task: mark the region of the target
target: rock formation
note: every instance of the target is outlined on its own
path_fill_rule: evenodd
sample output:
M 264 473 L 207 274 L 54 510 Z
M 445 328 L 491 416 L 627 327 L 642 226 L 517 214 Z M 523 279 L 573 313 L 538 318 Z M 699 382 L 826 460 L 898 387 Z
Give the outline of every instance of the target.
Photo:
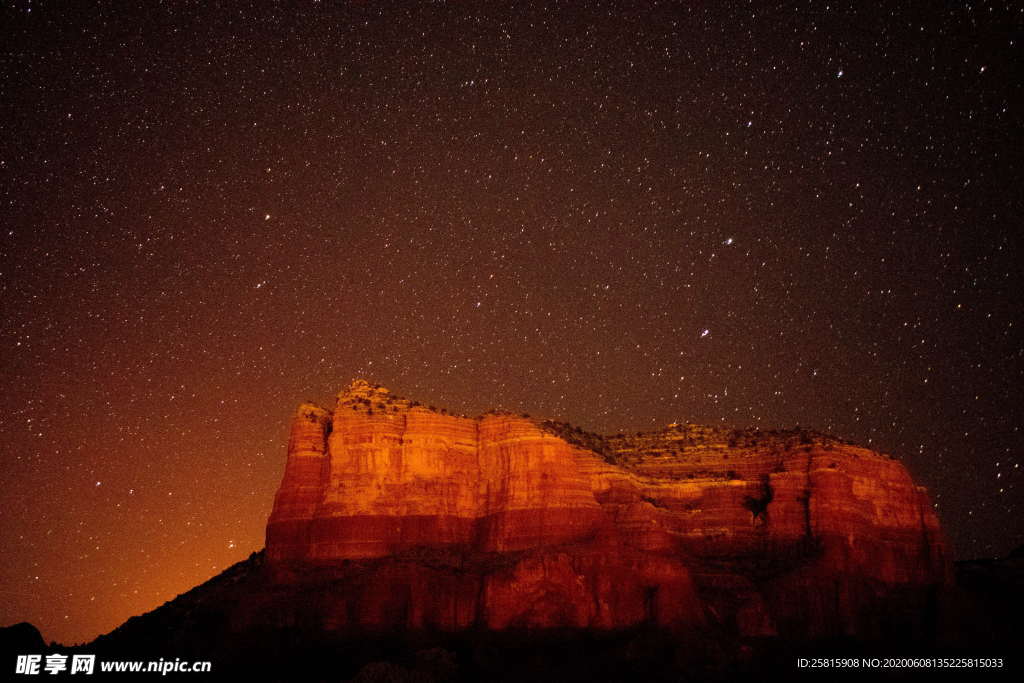
M 387 390 L 358 381 L 341 394 L 332 412 L 311 404 L 301 405 L 293 421 L 284 476 L 267 527 L 266 561 L 277 586 L 330 578 L 339 589 L 319 596 L 315 611 L 324 628 L 342 631 L 549 628 L 618 629 L 647 623 L 670 628 L 719 628 L 743 636 L 826 637 L 848 635 L 871 638 L 929 628 L 923 614 L 931 595 L 951 579 L 948 551 L 927 496 L 896 459 L 828 437 L 804 432 L 729 431 L 683 424 L 636 436 L 601 437 L 561 424 L 507 414 L 489 414 L 473 419 L 453 416 L 392 396 Z M 285 604 L 274 604 L 275 619 L 298 619 Z
M 969 567 L 970 591 L 951 587 L 949 552 L 926 494 L 894 458 L 830 437 L 803 431 L 727 430 L 684 424 L 642 434 L 601 436 L 560 423 L 495 412 L 470 420 L 394 397 L 385 389 L 358 381 L 341 394 L 333 411 L 304 403 L 293 420 L 284 476 L 267 527 L 267 548 L 145 615 L 134 618 L 81 650 L 111 659 L 176 657 L 212 661 L 222 678 L 264 680 L 537 681 L 732 680 L 794 671 L 795 657 L 912 653 L 984 656 L 1015 651 L 1020 639 L 1009 625 L 1020 603 L 1005 598 L 1021 578 L 1004 564 Z

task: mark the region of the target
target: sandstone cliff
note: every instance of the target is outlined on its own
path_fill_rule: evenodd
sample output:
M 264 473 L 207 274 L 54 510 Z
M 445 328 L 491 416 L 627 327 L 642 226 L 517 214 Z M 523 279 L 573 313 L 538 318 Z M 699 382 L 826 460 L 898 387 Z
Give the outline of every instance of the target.
M 324 628 L 337 630 L 511 628 L 518 627 L 612 629 L 642 624 L 691 628 L 722 628 L 739 635 L 815 638 L 842 635 L 875 638 L 929 627 L 923 614 L 931 594 L 950 580 L 948 551 L 925 490 L 915 485 L 902 465 L 890 457 L 831 438 L 803 432 L 735 432 L 685 425 L 636 436 L 597 436 L 561 424 L 493 413 L 474 419 L 451 416 L 392 396 L 387 390 L 358 381 L 340 395 L 333 411 L 304 403 L 293 420 L 285 472 L 267 527 L 267 563 L 279 586 L 330 577 L 340 589 L 319 596 L 315 612 Z M 287 606 L 275 605 L 276 619 L 290 619 Z

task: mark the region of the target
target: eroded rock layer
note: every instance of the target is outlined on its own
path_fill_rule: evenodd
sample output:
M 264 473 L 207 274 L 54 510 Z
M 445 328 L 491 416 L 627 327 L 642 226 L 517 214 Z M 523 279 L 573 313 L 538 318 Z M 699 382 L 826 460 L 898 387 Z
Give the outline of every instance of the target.
M 781 634 L 808 637 L 838 635 L 883 636 L 888 629 L 927 628 L 917 617 L 932 590 L 950 580 L 948 553 L 926 492 L 914 484 L 903 466 L 890 457 L 831 438 L 807 433 L 732 432 L 686 425 L 634 436 L 598 437 L 561 425 L 501 413 L 466 420 L 393 397 L 384 389 L 357 382 L 341 395 L 333 412 L 305 403 L 294 417 L 285 473 L 267 528 L 267 560 L 280 582 L 302 581 L 311 569 L 344 578 L 337 593 L 323 596 L 321 614 L 328 629 L 569 627 L 610 629 L 645 623 L 668 625 L 718 625 L 748 636 Z

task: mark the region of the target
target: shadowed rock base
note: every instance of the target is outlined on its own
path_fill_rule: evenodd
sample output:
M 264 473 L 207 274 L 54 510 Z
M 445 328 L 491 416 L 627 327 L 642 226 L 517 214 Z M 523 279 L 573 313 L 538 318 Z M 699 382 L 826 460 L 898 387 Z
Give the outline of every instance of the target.
M 465 585 L 479 585 L 485 576 L 516 577 L 504 554 L 469 562 L 455 555 L 432 554 L 351 562 L 331 567 L 307 568 L 283 583 L 279 567 L 267 565 L 261 552 L 150 613 L 133 619 L 80 650 L 116 659 L 172 658 L 213 661 L 217 679 L 242 676 L 261 681 L 671 681 L 718 681 L 823 675 L 797 666 L 798 657 L 1006 657 L 1011 665 L 1023 642 L 1009 613 L 986 614 L 983 610 L 1000 596 L 955 588 L 939 593 L 916 590 L 879 592 L 882 587 L 846 581 L 847 590 L 871 591 L 874 608 L 856 615 L 867 636 L 806 637 L 808 618 L 836 623 L 835 595 L 802 596 L 797 604 L 814 606 L 816 616 L 799 613 L 777 621 L 792 631 L 758 636 L 747 635 L 759 616 L 738 612 L 723 620 L 711 609 L 700 623 L 659 624 L 659 610 L 687 612 L 693 606 L 647 595 L 634 579 L 626 577 L 620 605 L 647 604 L 643 614 L 619 613 L 630 626 L 546 628 L 535 626 L 553 618 L 584 621 L 590 617 L 576 605 L 564 602 L 562 589 L 544 593 L 544 583 L 505 581 L 504 588 L 533 585 L 539 593 L 524 589 L 506 612 L 521 619 L 500 625 L 478 622 L 480 597 L 461 593 Z M 595 558 L 573 561 L 556 552 L 527 560 L 533 568 L 552 561 L 556 565 L 537 574 L 558 577 L 559 568 L 600 572 L 602 562 Z M 962 680 L 963 670 L 952 673 L 876 671 L 872 680 Z M 743 602 L 726 584 L 700 588 L 703 599 L 724 607 L 728 600 Z M 852 672 L 847 679 L 833 670 L 828 679 L 865 680 L 863 671 Z M 467 625 L 454 631 L 436 627 L 453 619 Z M 437 606 L 435 612 L 412 609 L 418 600 Z M 785 592 L 763 607 L 769 614 Z M 1020 596 L 1019 572 L 1010 594 Z M 499 605 L 509 596 L 498 590 Z

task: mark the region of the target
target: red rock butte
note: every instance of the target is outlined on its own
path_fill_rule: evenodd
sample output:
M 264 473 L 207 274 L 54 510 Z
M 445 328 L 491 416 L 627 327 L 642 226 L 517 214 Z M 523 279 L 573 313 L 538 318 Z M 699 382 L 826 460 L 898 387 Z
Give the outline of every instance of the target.
M 912 615 L 951 578 L 950 554 L 925 490 L 916 486 L 902 464 L 888 456 L 826 436 L 795 430 L 784 432 L 743 431 L 674 424 L 657 432 L 603 437 L 562 424 L 498 412 L 469 420 L 391 396 L 389 390 L 358 380 L 340 394 L 333 412 L 309 403 L 300 406 L 292 422 L 285 473 L 267 527 L 267 563 L 279 583 L 297 582 L 312 574 L 336 576 L 338 591 L 321 593 L 317 606 L 326 629 L 621 628 L 647 623 L 663 626 L 723 626 L 745 636 L 881 636 L 905 616 L 909 628 L 924 628 Z

